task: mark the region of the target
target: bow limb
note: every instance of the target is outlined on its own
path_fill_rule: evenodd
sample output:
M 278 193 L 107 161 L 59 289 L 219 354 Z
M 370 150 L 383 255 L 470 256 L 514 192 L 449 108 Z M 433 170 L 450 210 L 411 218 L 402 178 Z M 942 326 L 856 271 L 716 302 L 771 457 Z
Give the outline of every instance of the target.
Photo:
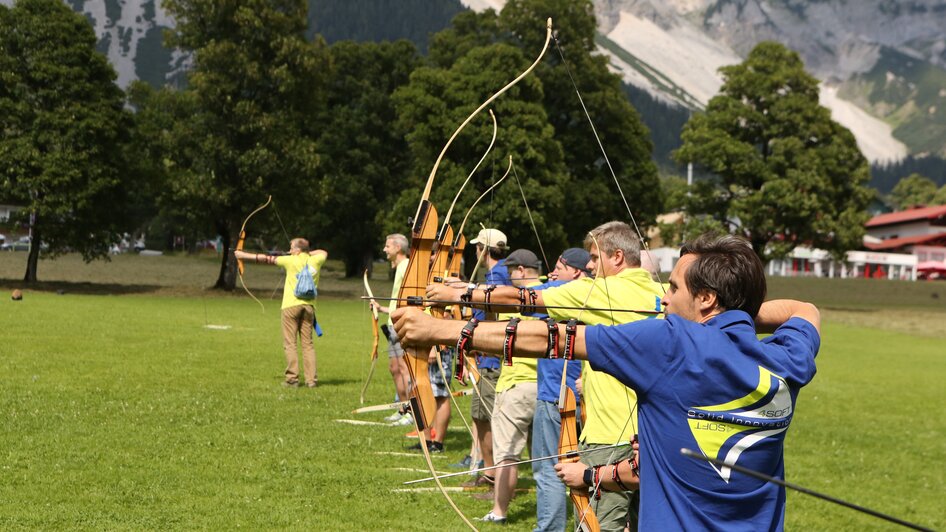
M 398 297 L 402 299 L 410 295 L 423 297 L 426 291 L 426 284 L 430 276 L 430 260 L 433 254 L 432 248 L 437 239 L 437 213 L 428 199 L 440 164 L 446 152 L 453 141 L 467 124 L 493 101 L 526 76 L 535 68 L 544 56 L 551 38 L 552 19 L 548 18 L 546 38 L 541 53 L 529 68 L 485 101 L 464 120 L 445 144 L 432 168 L 421 197 L 416 214 L 413 219 L 411 250 L 408 267 Z M 409 348 L 407 352 L 411 359 L 406 365 L 414 383 L 411 400 L 420 445 L 431 473 L 436 475 L 422 431 L 433 421 L 436 408 L 428 373 L 429 369 L 426 353 L 419 353 Z M 458 515 L 471 529 L 477 530 L 459 509 L 437 478 L 438 488 Z M 400 300 L 397 305 L 404 306 Z
M 234 250 L 239 251 L 243 250 L 246 237 L 246 228 L 249 221 L 253 216 L 267 207 L 272 202 L 272 196 L 270 195 L 265 203 L 258 207 L 249 214 L 243 222 L 239 234 L 236 249 Z M 244 277 L 244 266 L 243 259 L 236 259 L 239 279 L 243 288 L 250 297 L 260 305 L 261 310 L 265 311 L 265 307 L 252 293 L 245 284 Z
M 468 210 L 458 230 L 457 239 L 463 237 L 463 231 L 472 211 L 480 202 L 484 198 L 508 177 L 512 168 L 512 156 L 508 155 L 509 163 L 506 171 L 501 178 L 483 192 L 474 202 Z M 486 248 L 485 245 L 483 252 L 478 254 L 476 263 L 469 279 L 473 281 L 484 258 L 485 258 Z M 455 242 L 454 246 L 455 248 L 458 242 Z
M 474 167 L 460 187 L 453 200 L 444 218 L 440 233 L 442 234 L 448 225 L 457 202 L 462 192 L 480 166 L 484 162 L 494 145 L 498 131 L 498 127 L 494 112 L 490 109 L 488 112 L 492 121 L 493 131 L 491 140 L 486 150 L 481 158 Z M 460 232 L 462 235 L 462 226 Z
M 577 455 L 578 447 L 578 436 L 576 418 L 576 400 L 571 388 L 565 386 L 559 401 L 559 409 L 561 420 L 561 428 L 559 446 L 560 463 L 573 463 L 579 460 Z M 576 530 L 580 529 L 586 532 L 600 532 L 600 525 L 591 507 L 589 494 L 587 490 L 570 489 L 570 496 L 575 508 Z M 567 372 L 567 361 L 563 361 L 563 383 Z
M 542 49 L 539 55 L 531 65 L 514 79 L 491 96 L 472 112 L 460 125 L 446 143 L 435 162 L 430 174 L 422 196 L 422 201 L 428 200 L 436 173 L 443 158 L 447 150 L 457 136 L 471 120 L 491 103 L 510 88 L 514 86 L 526 76 L 540 63 L 548 48 L 552 33 L 552 18 L 547 18 L 547 32 L 545 41 Z M 421 210 L 419 205 L 418 212 L 418 217 Z
M 363 275 L 363 280 L 366 291 L 370 299 L 372 314 L 372 324 L 373 342 L 370 357 L 371 362 L 370 369 L 360 393 L 360 404 L 364 404 L 366 391 L 371 379 L 376 366 L 378 357 L 379 335 L 379 319 L 378 312 L 375 307 L 376 303 L 368 280 L 368 271 L 366 268 Z

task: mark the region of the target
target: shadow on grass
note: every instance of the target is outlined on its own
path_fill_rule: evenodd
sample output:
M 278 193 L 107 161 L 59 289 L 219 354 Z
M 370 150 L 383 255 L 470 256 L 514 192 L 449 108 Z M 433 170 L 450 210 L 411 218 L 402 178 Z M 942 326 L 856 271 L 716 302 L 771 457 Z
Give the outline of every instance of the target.
M 20 281 L 1 279 L 0 284 L 0 289 L 7 290 L 19 289 L 40 292 L 47 292 L 65 294 L 98 295 L 117 295 L 153 293 L 168 288 L 157 285 L 144 284 L 136 285 L 105 283 L 73 282 L 62 281 L 42 282 L 30 284 Z

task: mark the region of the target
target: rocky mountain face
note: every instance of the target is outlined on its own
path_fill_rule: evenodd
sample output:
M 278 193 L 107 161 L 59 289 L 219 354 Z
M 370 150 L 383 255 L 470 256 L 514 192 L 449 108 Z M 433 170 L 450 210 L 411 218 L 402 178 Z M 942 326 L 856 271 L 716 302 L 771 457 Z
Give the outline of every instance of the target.
M 716 71 L 720 66 L 740 62 L 759 41 L 776 40 L 799 52 L 810 72 L 822 81 L 822 103 L 831 108 L 835 118 L 854 132 L 864 153 L 873 161 L 896 160 L 908 154 L 946 154 L 946 0 L 594 0 L 599 26 L 598 45 L 627 83 L 643 88 L 656 98 L 690 109 L 700 109 L 717 92 L 722 81 Z M 157 0 L 65 0 L 73 9 L 86 15 L 99 37 L 99 46 L 117 70 L 119 86 L 126 87 L 132 80 L 142 79 L 154 85 L 179 84 L 189 61 L 188 55 L 162 47 L 162 31 L 174 25 Z M 460 0 L 470 10 L 501 9 L 506 0 Z M 417 2 L 391 4 L 414 10 Z M 0 4 L 11 6 L 14 0 L 0 0 Z
M 661 93 L 688 107 L 700 107 L 719 87 L 717 67 L 741 60 L 759 41 L 776 40 L 799 52 L 811 74 L 822 80 L 822 103 L 832 109 L 835 118 L 854 132 L 864 153 L 872 160 L 896 160 L 908 153 L 946 155 L 946 2 L 937 0 L 595 0 L 602 47 L 615 56 L 627 82 Z

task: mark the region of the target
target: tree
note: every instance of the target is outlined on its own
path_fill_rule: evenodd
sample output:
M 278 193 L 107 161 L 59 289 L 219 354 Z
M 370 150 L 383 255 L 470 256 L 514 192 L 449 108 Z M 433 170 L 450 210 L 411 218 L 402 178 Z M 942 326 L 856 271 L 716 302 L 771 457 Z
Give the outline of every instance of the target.
M 936 193 L 931 202 L 932 205 L 946 205 L 946 185 L 944 185 L 938 189 Z
M 563 246 L 565 241 L 561 214 L 564 204 L 562 192 L 566 184 L 561 148 L 555 140 L 542 104 L 542 83 L 536 76 L 527 76 L 491 105 L 500 124 L 496 145 L 487 161 L 457 205 L 458 216 L 468 209 L 477 196 L 507 170 L 509 154 L 513 157 L 516 173 L 506 178 L 509 182 L 498 188 L 493 199 L 468 226 L 467 232 L 476 234 L 475 222 L 490 219 L 504 230 L 515 247 L 534 247 L 536 241 L 515 180 L 517 175 L 525 190 L 542 240 L 549 245 Z M 422 67 L 414 70 L 409 84 L 399 89 L 394 96 L 398 114 L 397 128 L 405 135 L 415 164 L 392 213 L 387 220 L 389 229 L 404 232 L 406 219 L 414 215 L 419 196 L 431 168 L 445 142 L 475 108 L 525 69 L 532 62 L 518 48 L 505 44 L 497 43 L 473 48 L 448 69 Z M 472 168 L 485 152 L 492 135 L 492 125 L 485 111 L 463 131 L 451 146 L 439 168 L 431 198 L 442 216 Z
M 231 252 L 245 216 L 271 194 L 284 212 L 301 212 L 310 209 L 318 196 L 317 168 L 319 159 L 315 139 L 320 126 L 315 119 L 323 105 L 330 60 L 323 40 L 305 41 L 307 3 L 301 0 L 248 0 L 240 2 L 221 0 L 167 0 L 162 4 L 178 23 L 167 45 L 193 51 L 195 65 L 188 75 L 187 101 L 193 112 L 175 125 L 166 143 L 172 148 L 163 154 L 173 182 L 168 188 L 174 199 L 196 215 L 211 223 L 222 239 L 224 255 L 215 287 L 230 290 L 235 286 L 236 264 Z M 290 218 L 287 222 L 296 234 L 312 237 Z M 262 230 L 258 225 L 247 230 L 258 233 Z
M 555 131 L 555 139 L 562 145 L 571 183 L 560 193 L 567 194 L 571 205 L 580 205 L 581 209 L 570 210 L 566 228 L 568 242 L 577 243 L 582 241 L 587 231 L 607 220 L 622 220 L 629 223 L 631 215 L 642 228 L 654 224 L 657 215 L 663 211 L 663 199 L 649 132 L 624 93 L 620 77 L 609 71 L 607 57 L 596 54 L 595 34 L 597 26 L 591 0 L 510 0 L 500 14 L 500 27 L 525 49 L 538 49 L 544 36 L 538 29 L 549 16 L 553 19 L 558 43 L 553 42 L 544 62 L 536 74 L 543 82 L 544 106 Z M 608 159 L 628 203 L 626 208 L 583 109 L 573 79 L 600 138 Z
M 545 21 L 551 17 L 567 63 L 601 138 L 622 189 L 627 196 L 637 220 L 644 225 L 651 224 L 662 208 L 662 197 L 647 130 L 623 93 L 619 78 L 608 71 L 606 58 L 593 54 L 596 25 L 591 1 L 553 0 L 511 0 L 501 12 L 463 13 L 454 18 L 452 27 L 437 34 L 430 41 L 430 62 L 436 66 L 447 70 L 482 49 L 502 45 L 515 47 L 526 57 L 533 57 L 543 44 Z M 542 178 L 526 187 L 530 206 L 550 235 L 548 247 L 580 242 L 589 229 L 608 219 L 627 219 L 628 215 L 587 120 L 556 45 L 552 43 L 542 62 L 531 75 L 541 84 L 540 104 L 552 129 L 551 143 L 561 154 L 560 176 L 550 182 Z M 494 202 L 510 210 L 502 218 L 493 213 L 494 223 L 509 222 L 514 233 L 522 229 L 523 235 L 508 234 L 516 247 L 535 244 L 516 188 L 511 182 L 512 191 L 501 190 Z M 497 112 L 501 134 L 514 116 Z M 556 196 L 566 199 L 567 217 L 557 207 Z M 502 87 L 503 78 L 496 78 L 492 90 Z M 467 159 L 471 166 L 477 157 L 471 152 Z M 480 131 L 479 135 L 488 140 L 488 132 Z M 505 163 L 497 162 L 497 166 L 505 169 Z M 557 188 L 548 188 L 558 182 Z
M 888 197 L 888 202 L 895 208 L 899 210 L 905 209 L 917 206 L 924 206 L 934 204 L 933 200 L 937 193 L 937 188 L 935 183 L 930 179 L 917 173 L 914 173 L 902 179 L 896 184 Z
M 383 218 L 388 214 L 389 202 L 399 191 L 400 184 L 406 180 L 412 164 L 405 138 L 392 126 L 398 116 L 391 96 L 397 88 L 406 84 L 419 59 L 414 44 L 402 40 L 392 43 L 357 43 L 342 40 L 331 47 L 333 68 L 328 90 L 327 104 L 319 121 L 322 125 L 318 143 L 321 162 L 319 170 L 320 200 L 316 209 L 312 209 L 308 225 L 319 228 L 318 234 L 325 240 L 319 244 L 339 254 L 346 264 L 346 276 L 360 275 L 383 244 Z
M 705 112 L 693 115 L 683 130 L 683 146 L 674 154 L 679 163 L 695 162 L 716 176 L 701 187 L 695 187 L 688 212 L 692 214 L 708 213 L 731 230 L 745 236 L 763 261 L 784 256 L 799 244 L 825 249 L 837 256 L 860 245 L 867 217 L 866 207 L 874 193 L 864 185 L 868 179 L 868 163 L 857 148 L 853 135 L 830 118 L 830 112 L 818 104 L 818 81 L 805 72 L 798 54 L 775 42 L 763 42 L 756 46 L 743 63 L 721 68 L 724 82 L 718 95 L 711 99 Z
M 124 94 L 114 83 L 116 75 L 104 56 L 96 51 L 96 37 L 88 21 L 58 0 L 19 0 L 12 9 L 0 6 L 0 173 L 0 195 L 6 201 L 23 206 L 23 215 L 30 225 L 32 240 L 24 281 L 36 282 L 40 250 L 52 257 L 69 250 L 77 251 L 88 261 L 107 256 L 111 244 L 117 241 L 128 220 L 125 191 L 133 187 L 125 171 L 125 142 L 131 117 L 123 110 Z

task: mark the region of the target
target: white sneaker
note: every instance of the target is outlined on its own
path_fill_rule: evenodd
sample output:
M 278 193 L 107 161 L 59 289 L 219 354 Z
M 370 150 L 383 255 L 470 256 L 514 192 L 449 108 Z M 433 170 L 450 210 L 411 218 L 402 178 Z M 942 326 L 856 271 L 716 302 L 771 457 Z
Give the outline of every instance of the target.
M 393 414 L 384 418 L 384 421 L 389 422 L 396 422 L 400 420 L 403 415 L 399 412 L 394 412 Z
M 406 426 L 413 425 L 414 421 L 412 415 L 409 413 L 405 413 L 396 421 L 391 424 L 394 426 Z
M 477 518 L 476 520 L 486 522 L 491 522 L 497 524 L 506 524 L 507 519 L 504 517 L 497 516 L 491 511 L 481 518 Z

